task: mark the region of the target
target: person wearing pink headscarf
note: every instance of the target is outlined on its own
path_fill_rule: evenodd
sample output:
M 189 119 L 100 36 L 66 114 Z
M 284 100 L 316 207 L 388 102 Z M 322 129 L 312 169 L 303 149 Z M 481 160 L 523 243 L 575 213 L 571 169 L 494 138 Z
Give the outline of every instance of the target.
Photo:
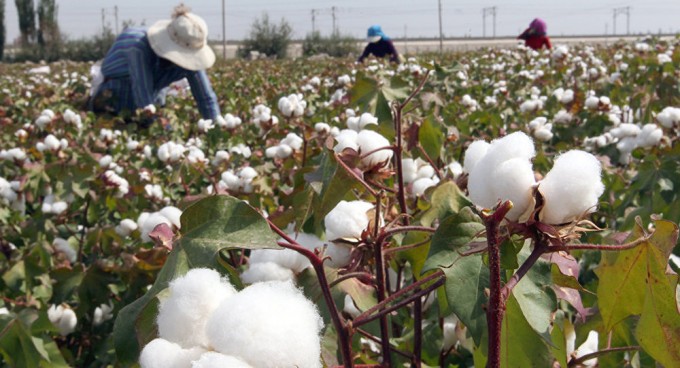
M 539 18 L 535 18 L 530 24 L 528 28 L 520 35 L 517 38 L 525 41 L 525 45 L 535 50 L 539 50 L 545 46 L 548 50 L 552 48 L 550 40 L 546 33 L 547 27 L 545 21 Z

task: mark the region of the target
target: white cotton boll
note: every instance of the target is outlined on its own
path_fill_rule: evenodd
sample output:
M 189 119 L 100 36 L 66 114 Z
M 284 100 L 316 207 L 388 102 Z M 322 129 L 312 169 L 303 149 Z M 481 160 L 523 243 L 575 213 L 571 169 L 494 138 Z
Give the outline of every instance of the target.
M 241 125 L 242 121 L 240 118 L 235 116 L 230 113 L 227 113 L 224 117 L 223 119 L 218 120 L 218 124 L 221 128 L 232 129 L 236 128 L 237 126 Z
M 167 206 L 165 207 L 159 211 L 160 214 L 164 216 L 170 221 L 172 225 L 178 229 L 182 228 L 181 227 L 181 223 L 180 219 L 182 212 L 179 208 L 172 206 Z
M 538 117 L 530 121 L 528 125 L 530 129 L 537 129 L 544 126 L 546 124 L 547 120 L 547 118 L 545 117 Z
M 51 134 L 50 134 L 43 140 L 46 149 L 53 151 L 58 151 L 61 147 L 61 143 L 58 138 Z
M 643 147 L 650 147 L 657 146 L 660 142 L 663 135 L 663 130 L 655 124 L 650 123 L 643 126 L 639 134 L 636 138 L 638 146 Z
M 93 316 L 93 325 L 98 326 L 107 321 L 113 318 L 113 314 L 112 313 L 113 307 L 107 304 L 101 304 L 100 306 L 96 307 Z
M 124 238 L 129 236 L 132 232 L 138 229 L 138 227 L 137 223 L 130 219 L 123 219 L 120 223 L 120 224 L 116 226 L 115 231 L 117 234 Z
M 319 122 L 314 125 L 314 128 L 316 132 L 322 134 L 326 134 L 330 133 L 331 128 L 329 124 L 323 122 Z
M 665 53 L 663 53 L 657 55 L 657 59 L 659 64 L 672 63 L 672 59 L 671 56 Z
M 457 179 L 459 176 L 463 174 L 463 168 L 462 166 L 459 162 L 455 161 L 446 166 L 447 172 L 450 173 L 450 174 L 453 179 Z
M 52 118 L 48 116 L 44 115 L 40 115 L 35 121 L 34 124 L 40 129 L 44 129 L 45 126 L 51 122 Z
M 541 141 L 546 142 L 552 139 L 553 135 L 553 134 L 549 128 L 548 130 L 548 126 L 552 127 L 549 125 L 545 126 L 547 127 L 543 127 L 534 131 L 533 135 L 536 139 Z
M 595 330 L 591 330 L 588 335 L 586 341 L 576 349 L 575 354 L 576 359 L 584 356 L 598 351 L 599 335 Z M 586 361 L 580 364 L 586 367 L 593 367 L 597 366 L 597 358 L 593 358 Z
M 224 171 L 221 175 L 221 182 L 225 183 L 226 187 L 230 189 L 234 190 L 238 189 L 241 185 L 241 180 L 238 176 L 234 174 L 232 170 Z
M 249 365 L 239 358 L 232 356 L 226 355 L 213 351 L 209 351 L 202 354 L 198 360 L 196 360 L 191 363 L 191 368 L 254 368 Z
M 207 159 L 205 157 L 205 153 L 199 148 L 194 146 L 190 146 L 192 147 L 189 147 L 189 151 L 186 157 L 187 161 L 192 164 L 198 164 L 207 163 Z
M 220 150 L 215 153 L 215 157 L 213 159 L 211 163 L 214 166 L 218 166 L 222 164 L 223 163 L 228 162 L 230 158 L 230 154 L 226 151 L 222 150 Z
M 478 140 L 471 143 L 465 151 L 465 155 L 463 168 L 465 172 L 469 173 L 473 170 L 475 165 L 485 156 L 488 150 L 490 145 L 488 142 L 482 140 Z
M 338 76 L 337 83 L 340 85 L 345 85 L 350 83 L 351 82 L 351 78 L 349 75 L 345 74 L 339 77 Z
M 358 132 L 349 129 L 345 129 L 340 131 L 338 135 L 333 138 L 337 141 L 337 143 L 334 148 L 334 152 L 341 153 L 344 149 L 349 148 L 358 151 L 359 147 L 357 142 L 358 136 Z
M 299 150 L 301 149 L 304 142 L 304 140 L 300 137 L 294 133 L 290 133 L 282 140 L 281 140 L 280 144 L 284 144 L 289 146 L 294 150 Z
M 365 201 L 351 201 L 349 202 L 344 200 L 340 202 L 325 216 L 324 221 L 326 232 L 326 239 L 330 241 L 338 239 L 346 239 L 359 240 L 363 231 L 367 228 L 370 220 L 367 212 L 375 207 L 373 204 Z
M 126 144 L 126 148 L 131 151 L 137 150 L 137 149 L 139 146 L 139 142 L 135 140 L 129 138 Z
M 50 321 L 57 329 L 62 336 L 66 336 L 74 331 L 77 324 L 77 318 L 73 310 L 67 307 L 60 305 L 53 305 L 47 310 L 48 318 Z
M 378 118 L 369 113 L 363 113 L 360 117 L 358 123 L 358 130 L 362 130 L 368 125 L 378 125 Z
M 260 262 L 256 263 L 251 263 L 248 268 L 240 276 L 243 283 L 250 284 L 271 281 L 282 281 L 293 280 L 295 276 L 294 272 L 290 269 L 282 266 L 274 262 Z
M 206 326 L 212 314 L 222 301 L 235 295 L 236 291 L 231 284 L 220 276 L 217 271 L 205 268 L 194 268 L 181 277 L 172 281 L 169 286 L 169 296 L 160 301 L 157 321 L 159 337 L 178 344 L 184 348 L 199 346 L 206 348 L 212 347 L 206 334 Z
M 442 325 L 443 332 L 442 351 L 447 351 L 453 347 L 458 341 L 458 338 L 456 334 L 456 327 L 459 322 L 458 318 L 454 315 L 449 315 L 443 319 L 443 327 Z
M 616 146 L 619 151 L 624 154 L 630 154 L 634 149 L 638 147 L 637 137 L 628 136 L 620 139 Z
M 58 237 L 54 239 L 52 244 L 57 251 L 63 253 L 70 262 L 73 263 L 77 260 L 77 254 L 76 250 L 71 247 L 67 240 L 62 238 Z
M 671 128 L 675 125 L 680 123 L 680 108 L 672 107 L 666 107 L 658 114 L 656 118 L 659 123 L 663 126 L 667 128 Z
M 418 159 L 417 161 L 420 165 L 420 166 L 417 171 L 417 178 L 432 178 L 436 173 L 434 168 L 428 163 L 423 162 L 422 160 Z
M 66 202 L 62 201 L 57 201 L 51 204 L 51 213 L 57 215 L 58 215 L 64 212 L 68 209 L 68 205 Z
M 565 110 L 560 110 L 553 118 L 553 122 L 558 123 L 570 123 L 573 117 L 572 114 L 571 114 Z
M 626 137 L 636 137 L 641 132 L 641 128 L 638 125 L 630 123 L 623 123 L 618 126 L 610 131 L 610 132 L 614 138 L 618 138 L 620 139 Z
M 567 104 L 571 103 L 574 99 L 574 92 L 572 89 L 568 89 L 564 91 L 564 92 L 560 97 L 559 99 L 561 103 L 566 104 Z
M 139 360 L 140 368 L 187 368 L 191 367 L 192 361 L 196 360 L 207 351 L 199 347 L 193 347 L 189 349 L 184 349 L 179 345 L 161 338 L 156 338 L 150 342 L 142 349 Z
M 483 206 L 489 208 L 493 207 L 499 200 L 511 200 L 513 204 L 513 208 L 508 212 L 507 217 L 511 220 L 517 220 L 521 214 L 525 212 L 531 203 L 532 193 L 531 189 L 535 183 L 535 178 L 531 162 L 523 158 L 514 158 L 503 162 L 491 173 L 489 186 L 492 192 L 491 201 L 489 205 Z
M 207 334 L 214 349 L 224 354 L 238 356 L 252 366 L 261 368 L 278 367 L 291 367 L 320 368 L 320 339 L 319 334 L 323 326 L 323 322 L 314 304 L 310 301 L 290 282 L 265 282 L 251 285 L 235 295 L 224 300 L 215 311 L 207 326 Z
M 197 124 L 198 131 L 203 133 L 207 133 L 210 130 L 214 128 L 214 124 L 212 119 L 200 119 Z
M 422 196 L 428 188 L 435 186 L 437 183 L 436 181 L 430 178 L 420 178 L 416 180 L 415 180 L 412 185 L 412 191 L 411 191 L 414 196 Z
M 344 300 L 343 312 L 344 312 L 351 316 L 355 318 L 361 314 L 361 312 L 356 306 L 352 298 L 349 294 L 346 294 Z
M 279 146 L 272 146 L 274 147 L 270 147 L 266 148 L 265 152 L 265 156 L 268 158 L 275 158 L 278 156 Z
M 329 258 L 324 262 L 328 267 L 335 268 L 341 268 L 346 266 L 350 263 L 352 247 L 349 244 L 339 243 L 329 243 L 324 251 L 324 256 Z
M 597 109 L 599 105 L 600 101 L 600 99 L 596 96 L 590 96 L 586 99 L 585 103 L 585 107 L 589 109 Z
M 393 155 L 393 151 L 390 149 L 384 149 L 374 152 L 377 149 L 390 146 L 389 141 L 377 132 L 368 130 L 363 130 L 357 134 L 357 145 L 359 146 L 359 150 L 362 156 L 370 152 L 373 152 L 369 155 L 362 158 L 361 161 L 362 165 L 367 168 L 371 168 L 389 161 Z
M 539 190 L 544 198 L 544 206 L 539 216 L 542 221 L 549 224 L 560 224 L 574 221 L 583 215 L 594 211 L 600 197 L 604 191 L 604 186 L 601 180 L 601 164 L 592 154 L 578 150 L 572 150 L 559 156 L 556 160 L 553 167 L 539 184 Z
M 402 172 L 404 183 L 407 184 L 411 183 L 416 180 L 417 176 L 417 171 L 418 173 L 417 166 L 414 159 L 407 158 L 402 158 Z
M 146 219 L 140 226 L 141 237 L 142 241 L 147 242 L 151 241 L 151 239 L 148 234 L 153 231 L 154 228 L 160 224 L 165 224 L 171 227 L 173 226 L 172 222 L 165 216 L 158 212 L 155 212 L 148 215 Z
M 246 180 L 250 180 L 254 179 L 258 175 L 256 170 L 249 166 L 242 168 L 239 172 L 239 177 Z
M 311 266 L 309 260 L 303 255 L 291 249 L 258 249 L 252 251 L 249 260 L 250 264 L 272 262 L 278 265 L 291 270 L 296 273 L 300 273 L 306 268 Z M 315 239 L 316 244 L 304 247 L 313 251 L 315 247 L 324 245 L 318 238 Z M 300 236 L 313 237 L 312 235 L 300 234 Z M 299 238 L 295 240 L 302 244 L 301 239 L 303 238 Z

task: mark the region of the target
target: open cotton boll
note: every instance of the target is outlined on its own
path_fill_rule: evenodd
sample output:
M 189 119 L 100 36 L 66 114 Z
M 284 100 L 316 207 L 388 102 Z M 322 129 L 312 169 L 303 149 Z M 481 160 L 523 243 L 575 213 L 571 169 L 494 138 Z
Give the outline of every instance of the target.
M 294 133 L 288 133 L 288 135 L 279 143 L 284 144 L 290 146 L 293 150 L 297 150 L 301 149 L 304 142 L 304 140 L 296 134 Z
M 340 153 L 346 148 L 350 148 L 354 150 L 358 151 L 359 147 L 357 141 L 358 133 L 353 130 L 345 129 L 340 131 L 338 135 L 333 138 L 338 142 L 334 148 L 334 152 Z
M 447 351 L 453 347 L 457 343 L 458 339 L 456 332 L 456 327 L 459 321 L 456 315 L 451 314 L 443 319 L 443 327 L 442 325 L 443 332 L 442 351 Z
M 364 129 L 368 125 L 378 125 L 378 118 L 369 113 L 363 113 L 360 117 L 352 116 L 348 117 L 347 121 L 347 125 L 348 129 L 351 129 L 355 131 L 359 132 Z
M 471 143 L 466 150 L 465 153 L 463 168 L 465 172 L 469 173 L 473 170 L 475 165 L 485 156 L 490 146 L 488 142 L 482 140 L 478 140 Z
M 531 203 L 532 188 L 535 183 L 535 178 L 531 162 L 522 158 L 513 158 L 502 163 L 491 173 L 489 186 L 493 194 L 491 198 L 495 198 L 486 208 L 492 207 L 500 200 L 509 200 L 513 202 L 513 207 L 506 216 L 512 220 L 517 220 L 521 214 L 523 214 Z
M 346 294 L 344 300 L 343 312 L 347 313 L 348 314 L 354 318 L 360 315 L 361 311 L 356 307 L 352 298 L 349 294 Z
M 169 296 L 160 301 L 157 321 L 159 336 L 164 339 L 176 343 L 185 348 L 200 346 L 207 348 L 212 347 L 205 332 L 207 323 L 213 312 L 220 304 L 224 300 L 236 294 L 236 290 L 215 270 L 203 268 L 196 268 L 190 270 L 187 274 L 172 281 L 169 286 Z
M 53 325 L 57 328 L 61 336 L 66 336 L 75 330 L 77 323 L 77 318 L 73 310 L 69 308 L 62 305 L 53 305 L 47 310 L 48 318 Z
M 657 121 L 663 126 L 667 128 L 671 128 L 675 125 L 680 123 L 680 108 L 674 107 L 665 107 L 656 117 Z
M 71 247 L 67 240 L 59 237 L 54 239 L 52 244 L 57 251 L 63 253 L 69 261 L 69 262 L 74 263 L 77 259 L 77 253 L 75 249 Z
M 260 282 L 273 281 L 282 281 L 293 280 L 295 277 L 294 271 L 289 268 L 284 267 L 274 262 L 266 261 L 254 263 L 249 264 L 248 269 L 241 273 L 240 277 L 243 282 L 247 284 L 252 284 Z
M 310 301 L 290 282 L 273 281 L 253 284 L 235 295 L 224 300 L 214 312 L 207 325 L 207 334 L 213 347 L 220 353 L 238 356 L 251 365 L 258 368 L 281 367 L 299 367 L 312 368 L 321 367 L 320 356 L 320 331 L 323 326 L 323 322 L 314 304 Z
M 328 244 L 324 251 L 324 257 L 329 257 L 325 262 L 326 265 L 332 268 L 339 268 L 344 267 L 348 265 L 351 259 L 351 253 L 352 249 L 351 245 L 346 244 L 338 242 Z
M 181 223 L 180 219 L 182 212 L 181 210 L 176 207 L 172 206 L 167 206 L 165 207 L 159 211 L 159 213 L 167 218 L 171 223 L 175 227 L 179 229 L 181 228 Z
M 663 130 L 655 124 L 645 124 L 636 138 L 637 145 L 641 147 L 650 147 L 657 146 L 660 142 L 663 135 Z
M 402 158 L 402 172 L 404 183 L 408 184 L 416 180 L 417 176 L 418 169 L 415 160 L 408 158 Z
M 384 149 L 374 152 L 376 150 L 382 148 L 390 146 L 389 141 L 377 132 L 368 130 L 363 130 L 357 134 L 357 143 L 362 156 L 370 152 L 373 152 L 369 155 L 362 158 L 361 161 L 362 165 L 367 168 L 371 168 L 377 165 L 382 164 L 390 160 L 393 155 L 393 151 L 390 149 Z
M 150 342 L 142 349 L 139 360 L 140 368 L 186 368 L 191 367 L 192 361 L 199 359 L 207 350 L 200 347 L 193 347 L 188 349 L 184 349 L 179 345 L 161 338 L 156 338 Z M 192 331 L 185 331 L 188 333 Z
M 370 219 L 367 212 L 375 207 L 373 204 L 365 201 L 343 201 L 340 202 L 325 216 L 324 221 L 326 232 L 326 239 L 330 241 L 338 239 L 346 239 L 359 240 L 363 231 L 368 227 Z
M 210 351 L 202 354 L 198 360 L 196 360 L 191 363 L 191 368 L 254 368 L 239 358 L 232 356 L 227 355 L 212 351 Z
M 428 188 L 432 187 L 437 185 L 438 181 L 431 178 L 419 178 L 413 182 L 412 187 L 411 194 L 414 196 L 422 196 Z
M 599 335 L 597 331 L 591 330 L 588 335 L 586 341 L 576 349 L 575 354 L 576 359 L 584 356 L 598 351 Z M 593 358 L 586 361 L 580 364 L 586 367 L 593 367 L 597 366 L 597 358 Z
M 153 212 L 155 213 L 148 214 L 148 216 L 139 226 L 141 234 L 142 241 L 147 242 L 151 241 L 149 234 L 156 226 L 163 223 L 171 227 L 173 226 L 173 223 L 165 216 L 159 212 Z
M 113 318 L 113 313 L 112 315 L 113 308 L 111 305 L 105 304 L 101 304 L 100 306 L 96 307 L 93 316 L 93 325 L 98 326 L 107 321 Z
M 549 224 L 560 224 L 572 221 L 587 213 L 594 211 L 600 197 L 604 191 L 604 186 L 601 180 L 601 164 L 592 154 L 578 150 L 573 150 L 560 155 L 556 160 L 553 167 L 539 184 L 538 188 L 544 198 L 544 206 L 539 216 L 542 221 Z

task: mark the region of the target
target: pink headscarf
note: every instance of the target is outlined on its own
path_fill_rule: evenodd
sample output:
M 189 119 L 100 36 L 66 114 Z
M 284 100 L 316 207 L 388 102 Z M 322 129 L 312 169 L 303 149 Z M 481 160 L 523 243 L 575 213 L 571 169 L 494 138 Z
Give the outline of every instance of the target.
M 547 27 L 546 22 L 539 18 L 535 18 L 530 24 L 529 28 L 533 30 L 535 33 L 542 34 L 546 34 Z

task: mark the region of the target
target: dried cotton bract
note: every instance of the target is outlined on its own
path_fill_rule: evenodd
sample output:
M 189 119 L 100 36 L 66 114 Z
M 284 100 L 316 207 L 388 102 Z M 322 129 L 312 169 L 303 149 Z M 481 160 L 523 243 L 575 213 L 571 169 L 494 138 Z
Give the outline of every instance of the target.
M 205 333 L 206 325 L 213 312 L 225 298 L 233 296 L 237 291 L 228 283 L 222 280 L 220 275 L 213 269 L 193 269 L 184 276 L 171 281 L 169 288 L 169 297 L 161 300 L 157 322 L 160 337 L 167 340 L 178 344 L 184 348 L 199 346 L 210 348 L 208 338 Z
M 540 220 L 549 224 L 560 224 L 577 220 L 580 216 L 594 211 L 598 201 L 604 190 L 604 186 L 601 180 L 601 163 L 592 155 L 580 150 L 572 150 L 559 156 L 555 162 L 553 167 L 539 184 L 538 189 L 544 197 L 544 206 L 539 216 Z
M 277 367 L 299 367 L 312 368 L 321 367 L 320 356 L 320 339 L 319 334 L 323 326 L 323 322 L 314 304 L 310 301 L 290 282 L 281 282 L 275 281 L 255 284 L 224 300 L 216 310 L 208 323 L 207 334 L 213 347 L 220 353 L 239 357 L 252 366 L 260 368 Z

